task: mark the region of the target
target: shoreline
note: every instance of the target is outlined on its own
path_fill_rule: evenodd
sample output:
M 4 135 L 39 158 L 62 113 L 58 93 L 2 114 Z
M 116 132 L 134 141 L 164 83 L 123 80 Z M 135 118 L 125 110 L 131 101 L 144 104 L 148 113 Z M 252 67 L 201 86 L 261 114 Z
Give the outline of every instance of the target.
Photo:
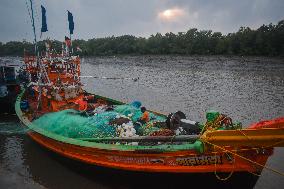
M 82 58 L 107 58 L 126 57 L 163 57 L 190 57 L 195 58 L 193 57 L 200 58 L 198 57 L 214 58 L 218 57 L 229 58 L 255 58 L 282 59 L 284 60 L 284 56 L 275 56 L 249 55 L 229 55 L 225 54 L 215 55 L 209 55 L 195 54 L 191 55 L 187 54 L 114 54 L 112 55 L 78 55 Z M 2 56 L 1 54 L 0 58 L 23 58 L 23 56 L 13 55 L 6 55 Z

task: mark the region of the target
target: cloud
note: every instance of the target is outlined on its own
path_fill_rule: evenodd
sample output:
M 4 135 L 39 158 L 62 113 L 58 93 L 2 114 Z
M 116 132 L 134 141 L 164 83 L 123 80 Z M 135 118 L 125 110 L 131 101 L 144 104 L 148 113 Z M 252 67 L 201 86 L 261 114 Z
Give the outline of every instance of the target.
M 73 13 L 75 25 L 74 38 L 89 39 L 95 37 L 104 37 L 114 35 L 116 36 L 126 34 L 148 37 L 150 34 L 170 32 L 186 31 L 190 28 L 206 29 L 210 29 L 214 31 L 220 31 L 224 33 L 234 32 L 238 30 L 240 26 L 248 26 L 256 28 L 263 24 L 274 23 L 284 19 L 284 0 L 275 0 L 271 1 L 267 0 L 214 0 L 149 0 L 71 0 L 34 0 L 35 4 L 36 22 L 37 30 L 39 36 L 40 24 L 40 4 L 45 5 L 47 12 L 47 16 L 48 32 L 43 36 L 61 40 L 68 34 L 67 9 Z M 26 1 L 29 5 L 29 0 L 0 0 L 0 41 L 21 40 L 26 39 L 32 42 L 32 30 L 28 12 L 26 6 Z
M 284 19 L 284 0 L 237 0 L 239 1 L 231 0 L 197 0 L 174 0 L 176 1 L 168 0 L 163 0 L 165 6 L 176 6 L 181 7 L 185 10 L 189 12 L 198 12 L 198 19 L 191 19 L 190 22 L 184 22 L 189 27 L 195 27 L 199 29 L 210 29 L 214 31 L 220 31 L 224 33 L 236 32 L 241 26 L 248 26 L 252 28 L 257 28 L 263 24 L 276 23 L 279 21 Z
M 182 19 L 186 16 L 186 12 L 183 9 L 179 8 L 173 8 L 171 9 L 167 9 L 158 13 L 158 19 L 159 19 L 166 22 L 173 22 L 178 21 Z

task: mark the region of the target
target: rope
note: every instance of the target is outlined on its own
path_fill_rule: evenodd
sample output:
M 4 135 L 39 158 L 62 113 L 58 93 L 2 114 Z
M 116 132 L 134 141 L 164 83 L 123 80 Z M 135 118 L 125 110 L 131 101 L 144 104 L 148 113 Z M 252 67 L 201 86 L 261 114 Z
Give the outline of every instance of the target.
M 134 82 L 139 81 L 139 77 L 134 78 L 126 77 L 106 77 L 92 76 L 78 76 L 81 78 L 88 78 L 99 79 L 114 80 L 133 80 Z
M 268 148 L 273 147 L 277 144 L 280 144 L 284 142 L 284 140 L 277 142 L 271 145 L 262 147 L 263 148 Z M 238 131 L 242 134 L 249 140 L 252 140 L 249 138 L 250 137 L 246 135 L 241 129 L 237 129 L 237 131 Z
M 280 141 L 278 142 L 277 142 L 269 146 L 261 147 L 264 148 L 269 148 L 275 146 L 277 144 L 279 144 L 283 142 L 284 141 Z M 241 129 L 238 129 L 238 131 L 242 134 L 249 140 L 252 140 L 248 137 L 250 136 L 247 136 L 244 132 L 243 133 Z M 250 173 L 256 176 L 260 177 L 262 175 L 255 173 L 249 171 L 249 173 Z M 260 148 L 252 148 L 257 150 Z
M 264 147 L 264 148 L 268 148 L 273 147 L 277 144 L 279 144 L 284 143 L 284 140 L 277 142 L 269 146 Z
M 231 126 L 232 128 L 233 126 L 233 125 L 230 117 L 227 116 L 223 114 L 220 114 L 213 122 L 209 122 L 207 121 L 202 129 L 200 133 L 202 134 L 204 132 L 209 128 L 211 129 L 209 130 L 216 130 L 224 125 L 225 125 L 225 127 Z M 229 123 L 225 123 L 226 119 L 228 121 L 229 119 Z
M 260 177 L 261 175 L 262 174 L 258 174 L 253 172 L 247 171 L 250 173 L 256 176 Z
M 266 169 L 271 171 L 279 175 L 284 177 L 284 173 L 273 168 L 269 167 L 265 165 L 263 165 L 259 163 L 249 159 L 245 157 L 233 152 L 222 147 L 209 142 L 205 140 L 202 141 L 206 143 L 207 143 L 213 146 L 223 150 L 232 154 L 249 162 L 259 166 Z
M 206 122 L 200 133 L 201 134 L 205 133 L 203 132 L 206 131 L 206 129 L 208 126 L 208 125 Z
M 217 173 L 217 158 L 216 154 L 218 153 L 215 153 L 215 169 L 214 173 L 215 175 L 218 180 L 225 181 L 229 179 L 233 175 L 235 167 L 235 157 L 233 160 L 233 164 L 234 166 L 232 170 L 228 176 L 224 178 L 221 178 Z M 215 147 L 214 145 L 214 149 L 215 151 Z
M 222 121 L 226 118 L 221 119 L 223 120 L 219 120 L 220 118 L 220 114 L 217 119 L 216 117 L 216 120 L 211 123 L 207 122 L 205 124 L 203 128 L 202 129 L 201 133 L 205 132 L 206 131 L 208 127 L 210 127 L 214 130 L 218 129 L 221 125 L 221 123 L 220 125 L 221 121 Z
M 249 136 L 246 135 L 241 129 L 237 129 L 237 131 L 238 131 L 242 134 L 249 140 L 250 140 Z

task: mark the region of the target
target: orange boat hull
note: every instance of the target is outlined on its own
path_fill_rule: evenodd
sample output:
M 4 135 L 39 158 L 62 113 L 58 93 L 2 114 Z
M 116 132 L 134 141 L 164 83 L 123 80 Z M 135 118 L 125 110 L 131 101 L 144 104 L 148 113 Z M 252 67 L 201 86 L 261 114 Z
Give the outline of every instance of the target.
M 74 145 L 57 141 L 35 132 L 28 132 L 29 136 L 35 141 L 48 149 L 66 157 L 74 159 L 88 164 L 92 164 L 100 166 L 119 169 L 132 171 L 153 172 L 191 173 L 222 172 L 248 172 L 259 173 L 262 171 L 262 167 L 256 165 L 243 159 L 234 156 L 228 153 L 220 151 L 213 153 L 212 152 L 200 154 L 192 150 L 187 150 L 172 152 L 148 151 L 128 151 L 108 150 Z M 249 148 L 247 149 L 242 149 L 242 152 L 237 153 L 264 166 L 268 158 L 274 150 L 271 148 L 264 151 Z

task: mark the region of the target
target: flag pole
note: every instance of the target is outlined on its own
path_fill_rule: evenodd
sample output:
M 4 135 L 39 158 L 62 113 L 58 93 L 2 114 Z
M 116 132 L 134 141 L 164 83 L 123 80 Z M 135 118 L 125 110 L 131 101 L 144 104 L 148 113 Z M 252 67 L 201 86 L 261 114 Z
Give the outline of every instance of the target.
M 32 24 L 34 36 L 35 50 L 35 55 L 36 59 L 37 67 L 39 71 L 38 76 L 37 74 L 38 80 L 38 81 L 41 85 L 42 81 L 41 65 L 40 65 L 41 63 L 39 59 L 39 54 L 37 44 L 37 39 L 35 27 L 34 15 L 33 4 L 32 0 L 30 0 L 31 9 L 32 15 Z M 38 111 L 41 107 L 41 99 L 42 87 L 39 87 L 39 91 L 38 100 L 37 109 Z
M 33 4 L 32 0 L 30 0 L 31 9 L 32 17 L 32 23 L 34 36 L 35 50 L 35 56 L 37 56 L 37 38 L 35 29 L 34 14 L 33 8 Z
M 70 32 L 70 43 L 71 53 L 73 54 L 72 41 L 72 37 L 71 39 L 72 34 Z

